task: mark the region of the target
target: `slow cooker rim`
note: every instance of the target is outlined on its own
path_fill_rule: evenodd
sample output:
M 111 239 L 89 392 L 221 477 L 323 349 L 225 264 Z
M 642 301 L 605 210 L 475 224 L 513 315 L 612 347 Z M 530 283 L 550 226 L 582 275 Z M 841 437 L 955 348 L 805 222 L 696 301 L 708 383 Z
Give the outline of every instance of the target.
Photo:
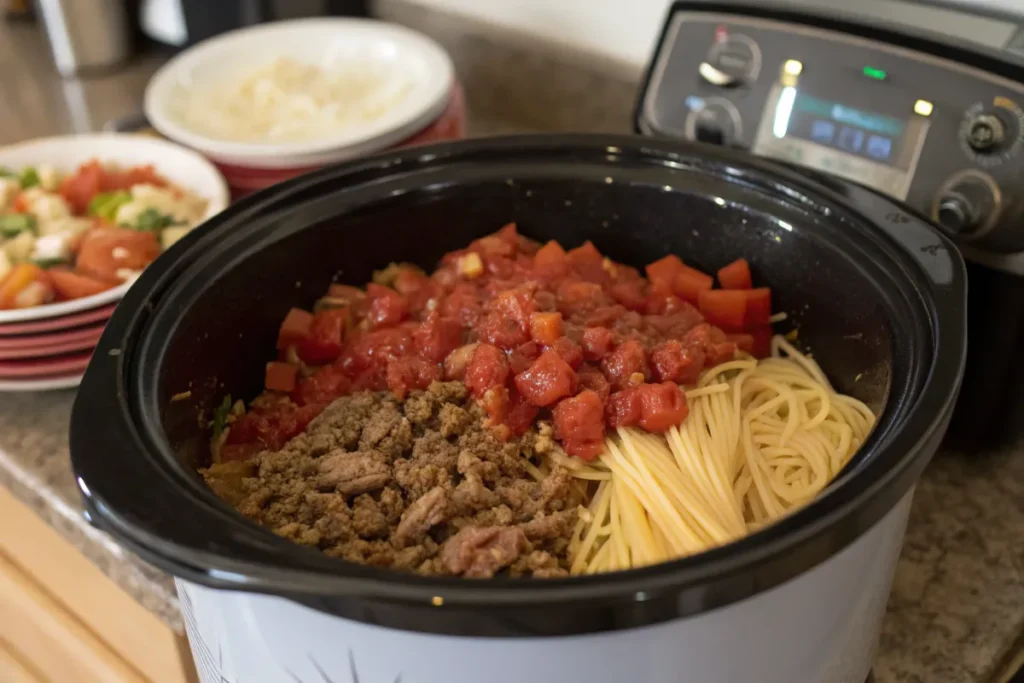
M 678 155 L 691 161 L 695 158 L 706 159 L 710 156 L 715 161 L 747 168 L 777 177 L 782 176 L 782 181 L 792 185 L 807 185 L 806 179 L 799 176 L 785 177 L 785 173 L 770 165 L 762 164 L 745 157 L 741 159 L 730 151 L 713 153 L 706 149 L 697 150 L 693 146 L 682 144 L 654 143 L 648 140 L 628 137 L 588 136 L 527 136 L 529 149 L 554 148 L 562 147 L 570 150 L 577 148 L 592 149 L 596 147 L 627 149 L 639 154 Z M 525 144 L 522 136 L 510 138 L 494 139 L 469 143 L 449 143 L 411 151 L 398 155 L 384 155 L 368 161 L 347 164 L 291 181 L 268 193 L 262 193 L 253 197 L 248 205 L 237 207 L 221 219 L 216 219 L 214 223 L 222 223 L 247 213 L 251 214 L 263 206 L 272 204 L 289 190 L 298 191 L 304 186 L 315 183 L 319 178 L 342 174 L 344 170 L 355 171 L 369 167 L 384 169 L 414 158 L 428 156 L 447 161 L 464 148 L 483 148 L 499 152 L 513 147 L 517 150 L 522 150 Z M 660 586 L 654 590 L 681 590 L 680 581 L 669 576 L 679 569 L 678 565 L 686 559 L 640 570 L 597 578 L 592 584 L 600 592 L 601 586 L 610 586 L 610 592 L 621 594 L 640 589 L 624 587 L 627 578 L 635 579 L 634 583 L 658 577 L 665 579 L 654 583 L 671 585 Z M 131 539 L 131 544 L 149 556 L 154 551 L 160 554 L 155 545 L 148 548 L 137 542 L 143 540 L 130 532 L 129 525 L 122 524 L 118 514 L 104 505 L 101 497 L 95 492 L 90 492 L 87 481 L 80 479 L 84 494 L 95 521 L 112 530 L 116 530 L 123 540 Z M 427 589 L 432 585 L 443 585 L 443 589 L 456 602 L 487 604 L 493 603 L 493 595 L 486 599 L 485 594 L 493 594 L 495 590 L 506 590 L 510 587 L 504 584 L 498 588 L 488 587 L 496 585 L 490 582 L 486 585 L 456 580 L 454 585 L 447 582 L 440 583 L 433 581 L 417 582 L 417 588 Z M 530 582 L 530 593 L 536 593 L 541 600 L 550 601 L 553 597 L 551 592 L 576 593 L 580 591 L 566 589 L 573 585 L 582 587 L 585 580 L 572 579 L 565 581 Z M 942 423 L 945 408 L 951 406 L 951 398 L 945 407 L 940 405 L 933 420 L 916 431 L 920 432 L 920 438 L 915 439 L 915 443 L 922 440 Z M 409 577 L 400 574 L 390 575 L 378 571 L 371 582 L 380 584 L 386 589 L 396 581 L 407 582 Z M 225 581 L 236 588 L 266 591 L 278 582 L 272 581 L 261 587 L 249 579 L 242 581 Z M 963 265 L 958 256 L 949 246 L 942 237 L 932 231 L 932 237 L 953 256 L 954 267 L 958 262 L 962 271 Z M 115 315 L 116 324 L 111 327 L 130 327 L 136 322 L 126 313 Z M 803 525 L 805 536 L 816 533 L 814 527 L 835 523 L 822 516 L 816 525 Z M 108 340 L 116 339 L 115 329 L 110 329 L 101 343 L 101 348 L 109 347 Z M 903 470 L 918 459 L 918 455 L 909 455 L 900 462 Z M 955 395 L 958 373 L 954 372 L 952 381 L 947 381 L 950 391 Z M 895 478 L 898 472 L 889 477 L 881 477 L 876 482 L 876 488 L 882 487 L 888 481 Z M 524 591 L 517 586 L 514 600 L 519 603 L 524 597 Z M 792 522 L 801 513 L 797 513 L 775 527 Z M 762 555 L 770 552 L 769 542 L 765 541 Z M 935 311 L 929 311 L 929 319 L 935 325 Z M 437 592 L 423 589 L 421 598 Z M 744 543 L 740 541 L 725 548 L 734 549 Z M 813 193 L 822 195 L 822 188 L 814 187 Z M 790 539 L 792 545 L 803 541 Z M 931 376 L 935 375 L 934 358 Z M 351 580 L 351 577 L 335 577 L 340 579 Z M 841 204 L 846 203 L 833 196 Z M 748 550 L 747 554 L 753 552 L 754 548 Z M 854 501 L 845 506 L 851 507 Z M 705 559 L 706 552 L 700 556 Z M 470 599 L 484 597 L 482 600 Z M 863 491 L 860 495 L 868 495 Z

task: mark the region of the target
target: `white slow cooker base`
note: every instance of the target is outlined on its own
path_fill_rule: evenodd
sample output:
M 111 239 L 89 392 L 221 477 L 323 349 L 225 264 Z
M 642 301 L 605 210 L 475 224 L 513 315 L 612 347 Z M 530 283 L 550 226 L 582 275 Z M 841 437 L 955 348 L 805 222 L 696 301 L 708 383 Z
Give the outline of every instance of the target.
M 863 683 L 869 676 L 911 504 L 911 491 L 878 524 L 828 561 L 778 587 L 717 610 L 640 629 L 558 638 L 475 638 L 432 635 L 387 629 L 333 617 L 277 597 L 210 589 L 181 580 L 176 582 L 201 683 L 562 683 L 578 681 L 600 683 Z

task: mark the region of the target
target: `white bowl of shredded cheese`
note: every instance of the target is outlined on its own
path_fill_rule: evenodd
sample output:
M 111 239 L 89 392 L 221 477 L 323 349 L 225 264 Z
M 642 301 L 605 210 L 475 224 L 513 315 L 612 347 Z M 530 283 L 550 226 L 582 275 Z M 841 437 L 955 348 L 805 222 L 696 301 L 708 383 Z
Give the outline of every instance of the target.
M 234 31 L 201 43 L 174 58 L 154 75 L 145 94 L 145 112 L 152 125 L 167 137 L 197 149 L 216 161 L 255 168 L 285 168 L 337 161 L 386 148 L 422 130 L 445 110 L 455 80 L 451 59 L 436 42 L 410 29 L 376 20 L 345 18 L 315 18 L 273 23 Z

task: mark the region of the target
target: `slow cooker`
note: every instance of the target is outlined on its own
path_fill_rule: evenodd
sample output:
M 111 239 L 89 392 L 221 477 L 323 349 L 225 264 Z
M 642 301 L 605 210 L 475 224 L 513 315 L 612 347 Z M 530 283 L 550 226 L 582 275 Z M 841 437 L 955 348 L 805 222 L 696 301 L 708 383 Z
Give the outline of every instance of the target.
M 1018 419 L 1011 409 L 1024 384 L 1024 368 L 1018 351 L 1024 346 L 1024 26 L 1024 5 L 990 0 L 863 0 L 842 4 L 820 0 L 792 0 L 754 3 L 741 0 L 681 0 L 670 9 L 639 96 L 633 125 L 642 134 L 737 148 L 801 168 L 831 174 L 871 187 L 930 219 L 956 243 L 969 263 L 969 355 L 961 400 L 951 426 L 951 436 L 969 452 L 1007 440 Z
M 175 578 L 202 683 L 325 681 L 436 683 L 674 682 L 717 683 L 863 682 L 869 673 L 916 481 L 946 432 L 965 362 L 965 268 L 956 247 L 923 218 L 870 189 L 832 177 L 807 175 L 730 149 L 625 136 L 525 136 L 475 140 L 409 149 L 327 168 L 252 195 L 194 231 L 145 271 L 111 318 L 79 391 L 72 417 L 70 452 L 90 521 Z M 637 266 L 671 252 L 710 272 L 742 255 L 750 261 L 757 281 L 773 288 L 775 302 L 840 390 L 866 401 L 880 416 L 873 434 L 837 480 L 816 501 L 766 529 L 722 548 L 643 569 L 577 578 L 544 580 L 429 578 L 352 565 L 290 543 L 246 521 L 206 489 L 195 469 L 208 459 L 206 420 L 224 394 L 250 398 L 260 391 L 264 362 L 273 355 L 277 324 L 290 306 L 311 304 L 332 280 L 363 283 L 380 264 L 405 260 L 431 267 L 441 255 L 512 220 L 527 236 L 574 245 L 590 238 L 605 253 Z

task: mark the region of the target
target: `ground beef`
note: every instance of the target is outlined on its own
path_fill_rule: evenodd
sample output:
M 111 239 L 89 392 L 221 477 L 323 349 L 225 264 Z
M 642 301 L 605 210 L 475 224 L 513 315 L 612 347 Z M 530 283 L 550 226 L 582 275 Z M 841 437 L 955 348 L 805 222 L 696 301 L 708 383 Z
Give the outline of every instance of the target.
M 545 435 L 530 432 L 518 439 L 502 441 L 484 423 L 484 416 L 459 382 L 434 382 L 426 391 L 414 391 L 402 402 L 389 393 L 360 393 L 334 400 L 302 433 L 276 452 L 264 451 L 247 461 L 218 463 L 201 472 L 210 488 L 245 516 L 293 542 L 318 548 L 330 556 L 358 563 L 422 573 L 484 578 L 503 572 L 513 576 L 555 577 L 568 575 L 568 546 L 582 496 L 566 470 L 556 468 L 539 483 L 528 471 L 527 463 L 548 445 Z

